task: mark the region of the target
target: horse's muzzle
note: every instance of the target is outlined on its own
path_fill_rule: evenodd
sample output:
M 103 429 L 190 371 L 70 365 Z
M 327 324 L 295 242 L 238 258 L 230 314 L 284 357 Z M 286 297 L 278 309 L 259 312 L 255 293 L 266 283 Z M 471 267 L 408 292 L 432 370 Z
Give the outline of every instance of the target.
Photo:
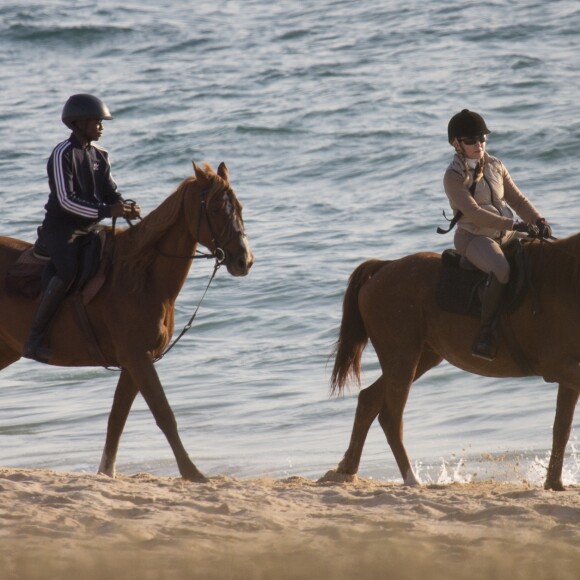
M 249 272 L 254 262 L 254 258 L 253 253 L 249 250 L 248 250 L 241 253 L 234 255 L 227 253 L 224 263 L 229 273 L 234 276 L 239 277 L 246 276 Z

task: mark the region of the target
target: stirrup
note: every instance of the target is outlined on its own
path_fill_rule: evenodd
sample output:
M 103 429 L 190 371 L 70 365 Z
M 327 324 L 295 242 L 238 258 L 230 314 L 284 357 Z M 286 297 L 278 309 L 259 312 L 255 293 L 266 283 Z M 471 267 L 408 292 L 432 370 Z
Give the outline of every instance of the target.
M 22 356 L 28 359 L 47 364 L 52 355 L 51 349 L 47 347 L 42 344 L 43 340 L 42 339 L 38 340 L 31 344 L 25 344 Z
M 489 361 L 493 361 L 495 359 L 497 352 L 497 346 L 494 338 L 493 333 L 484 331 L 477 336 L 472 346 L 472 355 L 479 358 Z

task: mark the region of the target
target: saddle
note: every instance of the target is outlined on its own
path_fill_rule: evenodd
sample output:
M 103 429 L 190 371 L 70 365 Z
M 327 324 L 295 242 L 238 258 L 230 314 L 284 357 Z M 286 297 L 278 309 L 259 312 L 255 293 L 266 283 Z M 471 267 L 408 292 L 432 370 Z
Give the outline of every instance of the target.
M 109 268 L 112 262 L 113 244 L 113 231 L 103 228 L 96 228 L 83 235 L 82 263 L 70 293 L 80 293 L 82 297 L 82 302 L 86 305 L 95 297 L 106 279 Z M 17 260 L 7 271 L 5 278 L 5 286 L 8 291 L 25 297 L 31 300 L 36 300 L 41 294 L 43 287 L 43 282 L 50 278 L 52 266 L 51 258 L 41 244 L 37 241 L 33 246 L 23 251 Z
M 481 314 L 481 298 L 488 275 L 474 266 L 464 257 L 459 255 L 455 250 L 447 249 L 442 254 L 442 269 L 436 292 L 436 299 L 439 307 L 445 311 L 479 318 Z M 505 291 L 505 296 L 502 311 L 509 314 L 515 310 L 523 298 L 528 287 L 527 283 L 529 272 L 529 267 L 526 253 L 520 240 L 516 238 L 504 248 L 504 253 L 510 264 L 510 278 Z

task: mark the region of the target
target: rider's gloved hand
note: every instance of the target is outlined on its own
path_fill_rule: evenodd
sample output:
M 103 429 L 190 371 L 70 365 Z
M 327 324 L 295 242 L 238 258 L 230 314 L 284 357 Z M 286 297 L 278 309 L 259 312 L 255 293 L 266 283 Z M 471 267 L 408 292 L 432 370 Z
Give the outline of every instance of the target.
M 529 237 L 538 237 L 540 232 L 539 226 L 525 222 L 519 221 L 515 221 L 513 225 L 513 230 L 519 232 L 523 233 L 527 233 Z
M 111 217 L 124 217 L 130 219 L 136 219 L 140 218 L 141 209 L 139 205 L 135 202 L 131 200 L 120 200 L 110 206 Z
M 545 218 L 541 218 L 536 221 L 536 225 L 539 230 L 539 237 L 544 238 L 548 238 L 552 237 L 552 229 Z
M 131 200 L 126 200 L 122 203 L 124 203 L 124 210 L 125 208 L 124 217 L 131 219 L 140 219 L 141 215 L 141 209 L 139 205 L 135 201 Z

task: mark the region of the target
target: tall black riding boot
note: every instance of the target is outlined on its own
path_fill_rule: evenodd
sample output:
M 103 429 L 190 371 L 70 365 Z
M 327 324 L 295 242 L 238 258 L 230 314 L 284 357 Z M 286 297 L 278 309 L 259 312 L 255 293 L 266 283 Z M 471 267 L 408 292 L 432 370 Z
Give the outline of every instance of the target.
M 481 327 L 472 347 L 472 355 L 490 361 L 494 360 L 497 349 L 494 333 L 505 285 L 501 284 L 497 279 L 494 274 L 489 274 L 483 294 L 482 301 Z
M 52 320 L 58 308 L 66 294 L 67 288 L 64 283 L 60 278 L 53 276 L 44 292 L 39 305 L 23 350 L 23 356 L 29 358 L 43 362 L 47 362 L 51 355 L 50 350 L 42 345 L 44 339 L 49 329 Z

